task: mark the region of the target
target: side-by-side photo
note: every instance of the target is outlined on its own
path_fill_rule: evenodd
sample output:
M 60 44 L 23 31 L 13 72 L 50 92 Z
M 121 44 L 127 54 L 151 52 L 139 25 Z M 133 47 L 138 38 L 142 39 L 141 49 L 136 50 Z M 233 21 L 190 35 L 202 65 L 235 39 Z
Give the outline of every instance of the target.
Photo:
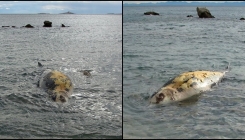
M 245 122 L 244 118 L 245 114 L 245 61 L 244 57 L 245 51 L 245 15 L 244 13 L 245 1 L 123 1 L 123 139 L 229 139 L 244 138 L 245 130 L 244 128 Z

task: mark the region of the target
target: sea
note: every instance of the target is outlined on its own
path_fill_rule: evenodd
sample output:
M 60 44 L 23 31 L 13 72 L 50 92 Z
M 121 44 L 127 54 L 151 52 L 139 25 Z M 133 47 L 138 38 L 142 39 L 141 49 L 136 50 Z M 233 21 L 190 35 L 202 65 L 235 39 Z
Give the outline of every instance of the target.
M 222 139 L 245 138 L 245 44 L 245 21 L 239 19 L 245 16 L 244 11 L 244 7 L 206 7 L 215 18 L 210 18 L 206 19 L 198 17 L 196 7 L 166 6 L 160 6 L 156 7 L 123 7 L 123 138 L 152 139 L 158 138 L 165 139 Z M 155 105 L 149 104 L 149 97 L 160 88 L 168 81 L 183 72 L 199 70 L 219 71 L 221 72 L 225 71 L 228 65 L 228 71 L 221 82 L 214 86 L 212 90 L 205 92 L 199 96 L 187 101 L 164 105 Z M 160 16 L 143 15 L 149 11 L 159 12 Z M 186 17 L 191 14 L 194 17 Z
M 56 139 L 121 139 L 122 137 L 122 15 L 111 15 L 113 14 L 95 15 L 63 14 L 1 14 L 0 17 L 0 86 L 0 138 L 7 139 L 29 139 L 33 138 Z M 74 86 L 72 94 L 68 102 L 63 104 L 52 101 L 46 92 L 38 87 L 37 84 L 41 74 L 47 68 L 60 71 L 67 75 L 71 80 Z M 83 75 L 82 70 L 91 70 L 91 77 Z M 45 20 L 52 22 L 52 27 L 43 27 Z M 30 24 L 35 28 L 25 28 L 26 24 Z M 38 67 L 38 62 L 42 63 L 43 67 Z M 60 27 L 63 24 L 70 27 Z

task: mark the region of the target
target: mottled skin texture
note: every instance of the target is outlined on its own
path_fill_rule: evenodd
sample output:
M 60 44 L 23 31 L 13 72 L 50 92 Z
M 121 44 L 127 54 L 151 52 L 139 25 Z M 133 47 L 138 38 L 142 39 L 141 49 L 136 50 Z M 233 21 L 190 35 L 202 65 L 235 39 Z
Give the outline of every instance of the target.
M 62 73 L 58 71 L 54 70 L 48 70 L 43 73 L 39 82 L 39 86 L 44 89 L 45 89 L 47 93 L 49 93 L 54 101 L 59 102 L 65 102 L 67 101 L 69 96 L 72 94 L 73 86 L 73 85 L 69 77 Z
M 177 101 L 181 101 L 193 96 L 209 90 L 221 80 L 225 73 L 225 72 L 204 71 L 203 71 L 195 71 L 191 72 L 187 72 L 183 73 L 167 82 L 167 83 L 163 85 L 163 87 L 159 89 L 156 93 L 151 96 L 150 101 L 152 103 L 157 104 L 168 103 Z

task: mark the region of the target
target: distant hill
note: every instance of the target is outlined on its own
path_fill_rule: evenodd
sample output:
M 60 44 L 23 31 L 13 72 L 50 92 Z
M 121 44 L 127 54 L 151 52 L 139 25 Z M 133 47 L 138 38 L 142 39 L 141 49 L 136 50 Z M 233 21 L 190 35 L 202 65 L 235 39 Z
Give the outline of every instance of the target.
M 188 3 L 184 1 L 167 1 L 169 2 L 165 2 L 151 3 L 150 2 L 148 3 L 132 4 L 124 3 L 123 6 L 228 6 L 226 7 L 235 6 L 245 6 L 245 1 L 241 2 L 226 2 L 222 3 L 206 2 L 194 2 Z
M 64 13 L 59 13 L 62 14 L 75 14 L 69 11 Z

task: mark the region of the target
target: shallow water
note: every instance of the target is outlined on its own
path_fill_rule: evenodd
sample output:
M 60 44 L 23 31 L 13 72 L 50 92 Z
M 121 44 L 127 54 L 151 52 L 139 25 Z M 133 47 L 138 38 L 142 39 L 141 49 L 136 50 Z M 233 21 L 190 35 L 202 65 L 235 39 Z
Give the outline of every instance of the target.
M 1 25 L 0 30 L 1 45 L 0 58 L 1 71 L 0 75 L 1 79 L 0 86 L 0 138 L 122 138 L 122 15 L 1 15 L 0 20 Z M 46 68 L 56 69 L 64 73 L 70 77 L 74 85 L 73 93 L 68 103 L 60 104 L 53 102 L 43 90 L 38 88 L 36 84 L 41 73 Z M 48 20 L 52 22 L 53 27 L 49 28 L 42 27 L 45 20 Z M 91 77 L 86 77 L 79 70 L 92 70 Z M 30 24 L 36 28 L 21 28 L 27 24 Z M 44 68 L 38 68 L 38 61 L 43 64 Z M 14 28 L 2 28 L 2 26 L 17 26 Z M 68 28 L 60 28 L 61 24 L 65 24 Z
M 242 16 L 243 7 L 207 7 L 215 18 L 211 19 L 199 19 L 196 12 L 196 7 L 123 7 L 123 106 L 123 137 L 126 138 L 223 138 L 243 138 L 245 134 L 244 128 L 245 122 L 244 118 L 245 114 L 245 91 L 243 88 L 245 85 L 245 75 L 243 71 L 245 63 L 244 55 L 245 35 L 245 30 L 244 21 L 239 20 Z M 210 91 L 204 93 L 193 100 L 187 101 L 181 104 L 177 103 L 168 105 L 149 105 L 148 98 L 156 91 L 169 80 L 174 77 L 183 72 L 197 70 L 208 70 L 223 71 L 230 62 L 230 72 L 225 75 L 224 80 Z M 152 10 L 161 14 L 159 16 L 145 16 L 143 13 Z M 193 15 L 193 18 L 187 18 L 186 15 Z

